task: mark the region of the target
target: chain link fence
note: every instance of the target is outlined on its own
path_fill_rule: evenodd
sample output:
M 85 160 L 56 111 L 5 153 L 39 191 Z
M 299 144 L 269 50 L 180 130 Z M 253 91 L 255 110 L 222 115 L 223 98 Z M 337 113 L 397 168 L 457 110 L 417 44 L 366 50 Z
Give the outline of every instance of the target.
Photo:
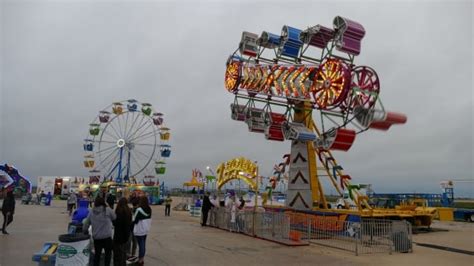
M 412 227 L 407 221 L 398 221 L 374 219 L 363 219 L 357 222 L 341 220 L 336 216 L 319 216 L 303 213 L 272 210 L 263 212 L 239 211 L 233 213 L 225 209 L 212 209 L 210 215 L 210 225 L 218 228 L 248 235 L 288 245 L 302 245 L 315 244 L 339 249 L 352 252 L 356 255 L 363 254 L 400 252 L 412 252 Z

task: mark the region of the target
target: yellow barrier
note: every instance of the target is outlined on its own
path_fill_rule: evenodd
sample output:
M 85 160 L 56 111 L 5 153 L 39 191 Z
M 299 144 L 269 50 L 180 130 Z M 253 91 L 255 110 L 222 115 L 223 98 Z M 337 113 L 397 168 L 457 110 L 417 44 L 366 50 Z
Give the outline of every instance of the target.
M 453 208 L 439 207 L 436 209 L 438 210 L 439 220 L 442 221 L 453 221 L 454 219 L 454 210 Z

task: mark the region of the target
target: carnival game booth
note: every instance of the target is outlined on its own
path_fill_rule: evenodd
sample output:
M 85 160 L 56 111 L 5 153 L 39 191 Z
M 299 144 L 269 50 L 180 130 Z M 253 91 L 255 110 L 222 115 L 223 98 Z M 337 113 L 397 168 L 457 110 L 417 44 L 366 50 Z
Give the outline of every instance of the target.
M 202 193 L 199 193 L 204 189 L 205 183 L 198 181 L 198 171 L 194 170 L 190 181 L 183 183 L 183 191 L 181 198 L 181 203 L 174 207 L 175 210 L 183 210 L 190 211 L 191 216 L 199 216 L 201 207 L 200 202 L 202 202 Z
M 163 203 L 164 199 L 163 200 L 164 194 L 163 196 L 164 182 L 160 185 L 157 183 L 153 185 L 149 184 L 151 183 L 147 183 L 145 184 L 138 184 L 130 185 L 128 188 L 128 193 L 129 195 L 134 192 L 136 192 L 140 195 L 147 196 L 151 205 L 160 205 Z

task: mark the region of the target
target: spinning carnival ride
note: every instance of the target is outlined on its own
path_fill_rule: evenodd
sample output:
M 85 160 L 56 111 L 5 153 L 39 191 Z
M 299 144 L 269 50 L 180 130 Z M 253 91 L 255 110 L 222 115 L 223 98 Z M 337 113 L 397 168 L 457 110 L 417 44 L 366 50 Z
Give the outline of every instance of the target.
M 338 16 L 333 19 L 333 28 L 318 25 L 302 30 L 285 25 L 279 35 L 265 31 L 260 35 L 243 31 L 239 47 L 227 60 L 225 78 L 225 88 L 236 96 L 231 106 L 232 119 L 246 123 L 250 132 L 263 133 L 266 139 L 276 141 L 292 140 L 292 144 L 289 159 L 289 176 L 286 206 L 297 210 L 328 209 L 320 177 L 327 177 L 331 184 L 340 195 L 346 190 L 357 205 L 360 212 L 371 211 L 367 197 L 359 192 L 359 187 L 349 182 L 352 178 L 343 172 L 343 168 L 333 156 L 332 151 L 348 151 L 354 143 L 357 135 L 369 129 L 388 130 L 393 124 L 404 124 L 407 119 L 404 114 L 386 111 L 380 98 L 380 81 L 374 69 L 368 66 L 356 65 L 354 59 L 360 52 L 365 30 L 360 23 Z
M 31 192 L 31 182 L 25 177 L 19 173 L 18 169 L 11 165 L 4 163 L 6 164 L 0 164 L 0 189 L 13 189 L 15 194 L 23 194 Z M 7 175 L 2 175 L 3 172 Z
M 90 125 L 88 137 L 84 141 L 83 147 L 85 152 L 84 166 L 91 171 L 91 184 L 94 180 L 98 183 L 102 176 L 104 181 L 113 181 L 119 184 L 130 183 L 137 183 L 137 178 L 142 178 L 143 184 L 150 186 L 158 185 L 154 175 L 165 175 L 166 165 L 165 159 L 171 156 L 171 147 L 168 143 L 170 136 L 170 129 L 163 125 L 163 113 L 154 112 L 151 103 L 141 103 L 133 99 L 125 101 L 116 102 L 100 111 L 98 115 Z

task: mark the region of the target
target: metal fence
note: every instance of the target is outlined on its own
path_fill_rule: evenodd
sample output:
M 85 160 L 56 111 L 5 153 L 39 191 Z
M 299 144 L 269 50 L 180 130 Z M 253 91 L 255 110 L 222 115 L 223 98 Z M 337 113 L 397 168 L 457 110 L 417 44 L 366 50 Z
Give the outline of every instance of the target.
M 227 210 L 217 209 L 219 210 L 214 209 L 210 211 L 209 225 L 219 228 L 227 230 L 231 232 L 240 233 L 281 243 L 291 245 L 298 245 L 309 244 L 309 238 L 294 224 L 292 224 L 292 216 L 282 212 L 263 212 L 237 211 L 233 213 Z
M 315 244 L 344 250 L 352 252 L 356 255 L 362 254 L 404 252 L 412 252 L 412 227 L 407 221 L 398 221 L 369 219 L 355 222 L 340 220 L 335 216 L 316 216 L 302 213 L 274 211 L 257 212 L 247 211 L 238 211 L 233 213 L 225 209 L 211 209 L 209 225 L 219 228 L 269 240 L 289 245 L 300 245 Z
M 361 254 L 380 253 L 405 252 L 412 252 L 412 236 L 411 225 L 405 221 L 379 220 L 371 219 L 358 222 L 342 221 L 325 217 L 318 217 L 311 220 L 311 243 L 337 248 L 353 252 L 357 255 Z

